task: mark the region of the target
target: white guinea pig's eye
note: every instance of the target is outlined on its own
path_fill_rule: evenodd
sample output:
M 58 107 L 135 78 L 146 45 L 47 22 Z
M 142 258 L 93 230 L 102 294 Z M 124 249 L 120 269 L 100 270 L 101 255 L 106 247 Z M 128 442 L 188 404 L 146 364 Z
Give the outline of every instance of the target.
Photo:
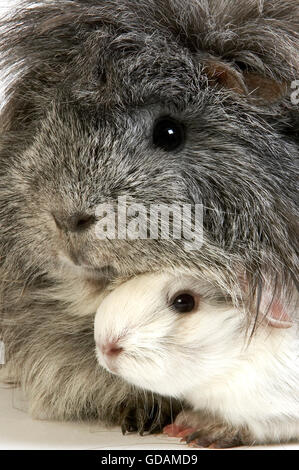
M 155 122 L 153 132 L 153 144 L 157 147 L 161 148 L 165 151 L 170 152 L 178 149 L 182 147 L 185 141 L 185 128 L 181 123 L 170 117 L 162 117 Z
M 194 296 L 192 294 L 188 293 L 181 293 L 174 297 L 174 298 L 171 304 L 171 306 L 176 312 L 181 313 L 189 313 L 193 311 L 195 309 L 196 305 L 196 300 Z

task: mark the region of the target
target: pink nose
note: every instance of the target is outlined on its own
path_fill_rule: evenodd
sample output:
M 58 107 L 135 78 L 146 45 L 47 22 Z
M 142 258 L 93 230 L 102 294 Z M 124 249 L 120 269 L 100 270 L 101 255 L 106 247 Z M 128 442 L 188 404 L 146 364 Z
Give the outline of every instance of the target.
M 103 354 L 107 356 L 116 356 L 122 352 L 123 350 L 123 348 L 119 345 L 117 341 L 113 342 L 109 342 L 105 344 L 100 346 L 100 348 Z

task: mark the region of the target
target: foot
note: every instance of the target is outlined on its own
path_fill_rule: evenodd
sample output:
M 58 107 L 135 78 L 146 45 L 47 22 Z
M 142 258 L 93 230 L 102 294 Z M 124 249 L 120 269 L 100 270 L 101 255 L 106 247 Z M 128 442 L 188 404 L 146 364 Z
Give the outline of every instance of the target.
M 212 416 L 203 412 L 184 411 L 178 415 L 173 424 L 164 427 L 163 432 L 170 437 L 181 437 L 183 442 L 185 442 L 191 447 L 201 447 L 215 449 L 221 449 L 240 446 L 252 443 L 252 440 L 247 430 L 243 428 L 238 429 L 220 420 L 219 421 Z

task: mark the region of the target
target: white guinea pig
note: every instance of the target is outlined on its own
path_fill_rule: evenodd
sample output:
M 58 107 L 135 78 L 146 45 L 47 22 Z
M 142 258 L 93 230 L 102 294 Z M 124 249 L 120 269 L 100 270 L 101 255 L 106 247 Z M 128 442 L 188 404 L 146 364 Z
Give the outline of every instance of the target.
M 123 283 L 105 297 L 96 314 L 95 323 L 96 354 L 100 365 L 138 387 L 183 400 L 192 407 L 192 412 L 184 411 L 178 415 L 173 425 L 164 430 L 170 435 L 183 436 L 189 442 L 212 447 L 227 447 L 244 444 L 283 442 L 299 439 L 299 403 L 298 388 L 299 382 L 298 339 L 295 325 L 283 318 L 281 323 L 277 322 L 277 304 L 266 320 L 259 325 L 250 342 L 246 341 L 245 314 L 233 307 L 207 282 L 175 273 L 143 274 Z

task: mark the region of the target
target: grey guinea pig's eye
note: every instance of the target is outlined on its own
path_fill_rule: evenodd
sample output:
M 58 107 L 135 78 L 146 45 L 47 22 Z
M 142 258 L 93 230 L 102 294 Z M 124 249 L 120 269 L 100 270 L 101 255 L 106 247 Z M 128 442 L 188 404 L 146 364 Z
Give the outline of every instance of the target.
M 193 311 L 195 307 L 196 303 L 195 299 L 193 295 L 188 293 L 180 293 L 180 294 L 176 296 L 172 302 L 171 306 L 176 312 L 181 313 L 189 313 Z
M 160 148 L 165 151 L 170 152 L 178 149 L 182 147 L 185 141 L 185 129 L 182 123 L 170 117 L 161 117 L 155 122 L 153 132 L 153 143 L 156 147 Z

